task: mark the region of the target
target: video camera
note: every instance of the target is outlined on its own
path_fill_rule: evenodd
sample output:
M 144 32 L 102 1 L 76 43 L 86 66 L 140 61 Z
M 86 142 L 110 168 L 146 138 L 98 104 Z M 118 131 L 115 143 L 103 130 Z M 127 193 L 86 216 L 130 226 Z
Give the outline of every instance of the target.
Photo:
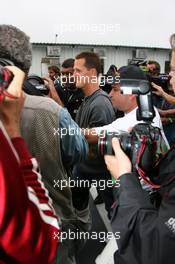
M 121 131 L 112 132 L 102 131 L 99 138 L 98 143 L 98 149 L 100 154 L 103 155 L 107 154 L 112 156 L 114 153 L 112 147 L 112 138 L 116 137 L 119 139 L 121 146 L 124 151 L 130 159 L 132 163 L 132 170 L 140 174 L 140 176 L 149 175 L 150 170 L 152 169 L 155 164 L 157 157 L 157 141 L 161 138 L 160 129 L 151 125 L 152 121 L 155 116 L 155 113 L 153 105 L 152 100 L 149 81 L 145 80 L 124 79 L 120 79 L 120 89 L 123 94 L 136 94 L 138 107 L 137 112 L 137 121 L 144 121 L 135 125 L 130 133 Z
M 167 92 L 168 92 L 168 91 L 170 84 L 170 76 L 166 74 L 159 74 L 158 76 L 150 75 L 152 74 L 147 74 L 148 78 L 148 80 L 151 82 L 149 83 L 153 82 L 159 86 L 161 86 L 164 91 Z M 152 87 L 152 90 L 158 91 L 157 90 Z
M 49 90 L 47 86 L 42 78 L 36 75 L 30 75 L 27 77 L 27 81 L 34 86 L 36 90 L 37 90 L 43 95 L 47 95 L 49 94 Z
M 170 76 L 168 74 L 156 72 L 154 70 L 154 73 L 150 73 L 148 68 L 147 67 L 147 62 L 146 60 L 138 59 L 134 59 L 130 61 L 129 65 L 133 65 L 137 66 L 143 71 L 144 71 L 150 83 L 153 82 L 159 86 L 161 86 L 164 91 L 167 93 L 170 85 Z M 152 87 L 151 89 L 157 91 L 157 90 Z

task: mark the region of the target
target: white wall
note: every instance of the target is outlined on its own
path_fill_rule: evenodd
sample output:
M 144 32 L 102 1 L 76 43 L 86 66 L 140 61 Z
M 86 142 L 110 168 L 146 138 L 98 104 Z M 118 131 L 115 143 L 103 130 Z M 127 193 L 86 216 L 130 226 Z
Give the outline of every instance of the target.
M 115 64 L 118 67 L 120 67 L 128 64 L 128 59 L 132 59 L 132 52 L 134 48 L 130 47 L 126 48 L 122 47 L 95 47 L 96 50 L 104 50 L 104 72 L 107 72 L 108 69 L 111 64 Z M 46 74 L 47 72 L 47 64 L 41 64 L 41 62 L 42 58 L 46 58 L 46 45 L 33 45 L 33 57 L 32 66 L 30 70 L 30 73 L 41 75 Z M 69 58 L 73 58 L 79 53 L 83 51 L 89 51 L 93 49 L 93 46 L 61 46 L 60 65 L 65 59 Z M 167 50 L 151 49 L 146 49 L 147 56 L 146 60 L 155 60 L 159 62 L 161 66 L 161 72 L 164 72 L 165 61 L 169 60 L 169 51 Z
M 46 57 L 46 47 L 44 46 L 34 46 L 33 44 L 32 49 L 32 66 L 31 66 L 29 74 L 36 74 L 40 76 L 42 75 L 42 67 L 41 62 L 42 58 Z

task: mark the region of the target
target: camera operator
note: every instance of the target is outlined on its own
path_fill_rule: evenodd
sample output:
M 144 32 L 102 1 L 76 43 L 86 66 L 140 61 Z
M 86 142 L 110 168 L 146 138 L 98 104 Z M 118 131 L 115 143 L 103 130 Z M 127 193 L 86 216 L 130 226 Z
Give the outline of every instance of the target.
M 150 73 L 150 74 L 156 76 L 154 75 L 159 75 L 160 73 L 160 64 L 156 61 L 149 60 L 146 64 L 147 72 Z
M 157 100 L 156 99 L 157 105 L 156 104 L 157 107 L 159 112 L 163 126 L 164 131 L 167 139 L 171 147 L 175 142 L 175 136 L 174 132 L 175 126 L 175 97 L 169 94 L 170 92 L 168 93 L 160 86 L 152 82 L 153 83 L 151 83 L 154 90 L 151 92 L 161 99 Z
M 163 90 L 161 86 L 157 85 L 156 84 L 152 82 L 151 84 L 152 86 L 155 90 L 152 92 L 155 94 L 162 97 L 171 104 L 174 104 L 175 106 L 175 98 L 174 96 L 169 94 Z
M 22 31 L 12 26 L 4 25 L 0 25 L 0 54 L 2 57 L 7 56 L 10 48 L 9 43 L 14 46 L 13 52 L 8 59 L 13 60 L 16 66 L 9 66 L 5 68 L 0 68 L 1 73 L 0 78 L 0 85 L 1 91 L 0 96 L 0 142 L 1 146 L 0 151 L 0 159 L 1 163 L 0 170 L 0 197 L 1 203 L 0 226 L 1 231 L 0 236 L 0 262 L 3 263 L 52 263 L 57 248 L 58 240 L 53 238 L 55 233 L 59 232 L 58 222 L 46 190 L 41 180 L 41 176 L 38 172 L 38 166 L 36 161 L 29 153 L 25 143 L 21 136 L 19 127 L 20 119 L 20 115 L 24 101 L 22 90 L 26 69 L 31 63 L 31 46 L 28 45 L 29 39 Z M 15 51 L 18 45 L 21 49 L 25 49 L 28 55 L 24 57 Z M 14 34 L 18 37 L 18 42 L 13 38 Z M 45 249 L 43 251 L 43 245 L 45 245 Z
M 172 148 L 160 161 L 155 172 L 160 185 L 156 192 L 154 203 L 150 201 L 150 198 L 147 193 L 142 189 L 137 175 L 131 172 L 132 165 L 129 159 L 123 151 L 120 146 L 118 139 L 113 138 L 112 143 L 115 154 L 115 156 L 105 155 L 105 161 L 111 173 L 116 179 L 120 179 L 120 189 L 114 188 L 114 194 L 116 198 L 116 202 L 113 213 L 112 222 L 112 227 L 114 232 L 120 232 L 121 237 L 117 242 L 118 246 L 118 250 L 115 255 L 115 259 L 116 263 L 148 264 L 174 264 L 175 255 L 174 251 L 175 245 L 175 180 L 174 176 L 175 172 L 174 160 L 175 154 L 175 148 Z M 171 39 L 172 49 L 171 70 L 170 74 L 172 87 L 175 93 L 175 41 L 175 34 Z

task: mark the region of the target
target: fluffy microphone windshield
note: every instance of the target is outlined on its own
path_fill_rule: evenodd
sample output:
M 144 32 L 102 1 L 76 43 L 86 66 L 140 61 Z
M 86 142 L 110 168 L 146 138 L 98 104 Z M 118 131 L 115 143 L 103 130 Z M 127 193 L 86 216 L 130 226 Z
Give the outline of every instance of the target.
M 0 58 L 6 59 L 11 61 L 15 64 L 14 65 L 18 67 L 22 70 L 27 73 L 28 72 L 31 65 L 32 57 L 32 46 L 31 46 L 29 37 L 22 31 L 19 29 L 13 26 L 9 25 L 0 25 Z

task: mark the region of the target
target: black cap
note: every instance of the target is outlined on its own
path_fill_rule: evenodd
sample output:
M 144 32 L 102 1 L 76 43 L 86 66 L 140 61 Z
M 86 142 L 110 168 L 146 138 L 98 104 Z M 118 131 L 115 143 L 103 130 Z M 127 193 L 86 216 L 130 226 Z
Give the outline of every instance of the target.
M 128 65 L 130 66 L 124 66 L 119 69 L 120 77 L 120 79 L 133 79 L 144 80 L 148 80 L 148 79 L 145 73 L 137 66 L 133 65 Z

